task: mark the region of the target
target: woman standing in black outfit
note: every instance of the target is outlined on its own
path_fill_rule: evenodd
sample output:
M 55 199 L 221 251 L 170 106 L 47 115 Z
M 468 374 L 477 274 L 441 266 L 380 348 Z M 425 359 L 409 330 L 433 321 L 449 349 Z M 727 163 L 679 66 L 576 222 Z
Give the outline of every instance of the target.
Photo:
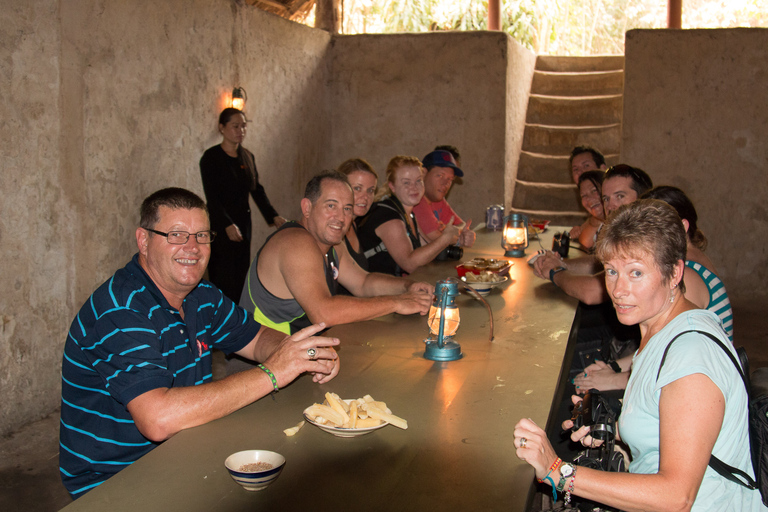
M 210 217 L 211 229 L 220 234 L 212 246 L 212 251 L 208 269 L 210 281 L 222 290 L 227 297 L 238 304 L 250 263 L 251 218 L 248 197 L 250 193 L 267 223 L 278 227 L 286 221 L 279 216 L 267 197 L 264 187 L 260 184 L 253 154 L 241 145 L 246 133 L 247 123 L 244 113 L 238 109 L 226 108 L 220 114 L 218 127 L 223 137 L 222 143 L 206 150 L 200 161 L 200 169 Z

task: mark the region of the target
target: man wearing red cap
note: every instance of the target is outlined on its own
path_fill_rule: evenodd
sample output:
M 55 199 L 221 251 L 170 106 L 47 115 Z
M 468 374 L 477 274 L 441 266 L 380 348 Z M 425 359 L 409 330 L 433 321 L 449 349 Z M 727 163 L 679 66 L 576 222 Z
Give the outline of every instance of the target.
M 427 171 L 424 181 L 425 193 L 420 203 L 413 208 L 420 230 L 428 240 L 432 241 L 440 235 L 446 224 L 454 217 L 454 225 L 463 225 L 464 222 L 448 203 L 445 198 L 453 183 L 455 177 L 463 177 L 464 173 L 458 165 L 458 152 L 454 147 L 456 158 L 449 149 L 437 149 L 425 156 L 422 162 Z M 471 218 L 464 227 L 459 238 L 458 245 L 465 247 L 470 247 L 475 243 L 476 233 L 470 229 Z M 443 145 L 437 148 L 445 148 Z

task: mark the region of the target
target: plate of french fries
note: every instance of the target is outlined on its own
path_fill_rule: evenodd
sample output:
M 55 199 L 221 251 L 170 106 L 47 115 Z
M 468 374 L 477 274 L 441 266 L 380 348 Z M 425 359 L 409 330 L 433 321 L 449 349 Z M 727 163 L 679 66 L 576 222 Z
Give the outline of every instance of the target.
M 370 395 L 355 399 L 341 399 L 337 394 L 328 392 L 325 396 L 325 401 L 321 404 L 316 403 L 305 409 L 303 413 L 306 421 L 329 433 L 339 437 L 355 437 L 367 434 L 390 424 L 402 429 L 407 429 L 407 421 L 393 414 L 384 402 L 374 400 Z

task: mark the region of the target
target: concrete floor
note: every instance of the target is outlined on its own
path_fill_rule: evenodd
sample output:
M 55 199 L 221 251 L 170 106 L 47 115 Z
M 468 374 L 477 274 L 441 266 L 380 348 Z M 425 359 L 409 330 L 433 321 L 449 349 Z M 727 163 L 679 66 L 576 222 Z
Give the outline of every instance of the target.
M 46 512 L 59 510 L 72 501 L 61 482 L 58 469 L 58 440 L 59 412 L 57 411 L 44 418 L 0 439 L 0 511 Z M 768 366 L 768 349 L 766 345 L 766 333 L 768 333 L 768 315 L 754 303 L 738 303 L 734 301 L 735 319 L 735 337 L 737 345 L 743 346 L 747 349 L 752 369 Z M 214 363 L 214 376 L 220 376 L 226 373 L 224 360 L 219 354 Z

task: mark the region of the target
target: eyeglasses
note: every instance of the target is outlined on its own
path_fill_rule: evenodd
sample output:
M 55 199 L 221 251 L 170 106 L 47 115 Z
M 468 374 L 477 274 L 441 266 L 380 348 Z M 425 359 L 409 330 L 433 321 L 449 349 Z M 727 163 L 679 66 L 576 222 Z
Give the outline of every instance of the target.
M 147 231 L 166 237 L 168 243 L 176 245 L 183 245 L 187 243 L 191 235 L 194 235 L 198 244 L 210 244 L 216 238 L 216 232 L 208 230 L 209 231 L 202 231 L 195 233 L 191 233 L 183 231 L 172 231 L 167 233 L 159 231 L 153 229 L 145 228 Z

